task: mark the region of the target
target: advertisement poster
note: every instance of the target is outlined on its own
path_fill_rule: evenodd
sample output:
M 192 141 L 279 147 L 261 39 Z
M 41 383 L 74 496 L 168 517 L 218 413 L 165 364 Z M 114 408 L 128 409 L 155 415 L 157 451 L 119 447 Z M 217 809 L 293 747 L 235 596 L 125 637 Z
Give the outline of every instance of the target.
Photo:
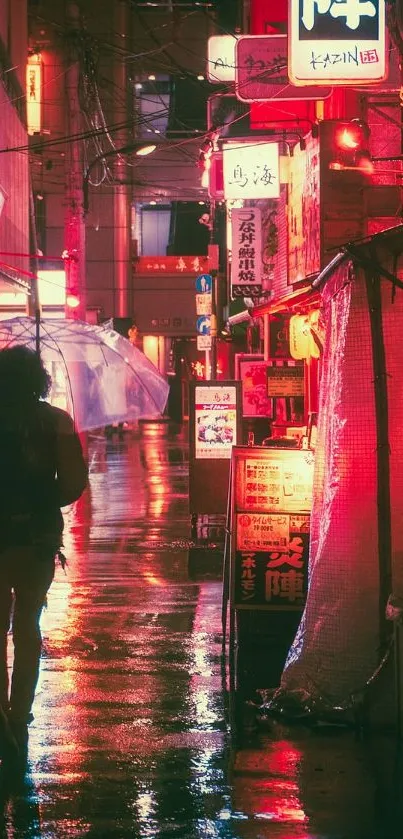
M 272 417 L 273 404 L 272 399 L 267 396 L 267 362 L 263 360 L 256 360 L 240 359 L 238 363 L 239 365 L 239 375 L 242 385 L 242 417 Z
M 265 550 L 274 549 L 285 550 L 289 542 L 289 520 L 290 518 L 288 514 L 244 513 L 237 513 L 236 531 L 237 535 L 236 542 L 236 546 L 238 550 Z
M 312 500 L 313 468 L 313 453 L 306 450 L 273 450 L 265 452 L 265 458 L 255 458 L 251 456 L 237 462 L 236 486 L 236 504 L 237 510 L 246 512 L 255 511 L 290 513 L 310 511 Z
M 241 608 L 301 609 L 307 596 L 307 574 L 309 547 L 309 515 L 287 515 L 289 531 L 286 544 L 265 549 L 246 548 L 235 550 L 235 607 Z
M 237 443 L 236 388 L 230 385 L 221 385 L 217 382 L 209 386 L 196 386 L 195 391 L 195 459 L 230 459 L 232 446 Z

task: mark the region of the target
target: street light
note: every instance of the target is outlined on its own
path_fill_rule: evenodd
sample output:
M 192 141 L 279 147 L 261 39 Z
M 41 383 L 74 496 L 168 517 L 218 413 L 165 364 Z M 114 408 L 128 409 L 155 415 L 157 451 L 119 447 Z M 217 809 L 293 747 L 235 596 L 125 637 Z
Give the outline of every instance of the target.
M 89 180 L 92 169 L 100 162 L 109 157 L 116 156 L 120 154 L 126 154 L 135 151 L 136 156 L 146 156 L 154 152 L 157 147 L 156 144 L 145 144 L 144 142 L 134 141 L 133 142 L 124 146 L 117 148 L 113 148 L 96 156 L 93 161 L 89 164 L 84 173 L 82 186 L 83 190 L 83 205 L 84 213 L 87 213 L 89 209 Z

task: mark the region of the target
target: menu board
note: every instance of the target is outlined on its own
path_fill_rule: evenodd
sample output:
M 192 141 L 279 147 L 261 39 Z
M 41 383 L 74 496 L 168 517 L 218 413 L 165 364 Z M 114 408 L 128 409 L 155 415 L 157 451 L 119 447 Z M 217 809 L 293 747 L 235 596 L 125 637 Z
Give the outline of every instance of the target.
M 304 369 L 303 365 L 297 365 L 293 366 L 281 367 L 267 366 L 267 393 L 269 397 L 296 397 L 304 395 Z
M 283 512 L 298 512 L 309 511 L 311 507 L 314 457 L 313 452 L 306 450 L 268 449 L 264 451 L 266 456 L 257 458 L 253 456 L 253 449 L 247 449 L 250 453 L 236 463 L 236 475 L 235 488 L 237 509 L 246 511 Z
M 195 459 L 230 459 L 232 446 L 237 443 L 237 391 L 235 386 L 217 382 L 210 385 L 203 384 L 195 386 L 195 414 L 194 418 L 195 426 L 194 438 L 195 442 Z

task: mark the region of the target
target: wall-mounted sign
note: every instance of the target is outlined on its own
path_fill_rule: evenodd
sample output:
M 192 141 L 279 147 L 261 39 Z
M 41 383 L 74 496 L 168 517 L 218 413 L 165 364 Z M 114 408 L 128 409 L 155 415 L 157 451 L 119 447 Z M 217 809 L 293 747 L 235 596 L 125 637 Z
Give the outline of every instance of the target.
M 269 397 L 296 397 L 304 395 L 304 368 L 302 364 L 301 366 L 281 367 L 267 366 L 267 392 Z
M 289 160 L 288 208 L 288 248 L 289 252 L 288 273 L 288 282 L 292 284 L 318 272 L 321 267 L 321 248 L 323 237 L 321 222 L 320 183 L 320 139 L 309 136 L 306 139 L 306 148 L 302 151 L 297 143 L 294 149 L 294 155 Z
M 223 35 L 221 36 L 211 36 L 208 40 L 207 75 L 210 82 L 214 83 L 231 82 L 235 81 L 235 49 L 237 38 L 231 35 Z
M 289 78 L 296 85 L 350 84 L 365 83 L 378 83 L 387 77 L 385 9 L 385 0 L 290 0 Z
M 279 158 L 279 144 L 260 141 L 255 142 L 238 140 L 224 143 L 223 149 L 224 195 L 226 200 L 237 199 L 278 198 L 280 193 Z
M 231 297 L 260 297 L 262 292 L 262 258 L 261 213 L 260 209 L 255 207 L 247 207 L 240 209 L 232 209 L 231 214 L 232 236 L 231 290 Z
M 188 274 L 192 275 L 201 273 L 209 270 L 208 257 L 204 255 L 200 256 L 143 256 L 136 258 L 133 264 L 135 274 L 172 274 L 183 275 Z
M 27 113 L 27 130 L 28 134 L 32 135 L 41 131 L 42 103 L 42 63 L 40 55 L 37 54 L 29 56 L 26 71 L 26 91 Z
M 302 99 L 325 99 L 331 94 L 331 87 L 323 88 L 315 86 L 297 87 L 291 84 L 288 77 L 287 56 L 288 51 L 286 35 L 263 35 L 261 36 L 246 36 L 239 38 L 235 49 L 236 61 L 236 78 L 235 89 L 236 95 L 240 101 L 248 102 L 265 101 L 281 99 L 289 100 Z
M 236 444 L 237 438 L 237 392 L 236 386 L 217 382 L 211 385 L 203 383 L 195 386 L 195 415 L 194 419 L 195 425 L 194 435 L 196 459 L 230 459 L 232 446 Z

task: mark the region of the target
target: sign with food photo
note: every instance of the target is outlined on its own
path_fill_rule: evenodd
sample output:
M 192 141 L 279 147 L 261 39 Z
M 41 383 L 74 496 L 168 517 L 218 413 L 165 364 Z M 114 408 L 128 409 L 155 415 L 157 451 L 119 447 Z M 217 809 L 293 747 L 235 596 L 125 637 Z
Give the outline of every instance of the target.
M 196 386 L 195 393 L 195 459 L 230 459 L 232 446 L 236 444 L 237 424 L 236 401 L 236 387 L 216 383 L 211 386 Z

